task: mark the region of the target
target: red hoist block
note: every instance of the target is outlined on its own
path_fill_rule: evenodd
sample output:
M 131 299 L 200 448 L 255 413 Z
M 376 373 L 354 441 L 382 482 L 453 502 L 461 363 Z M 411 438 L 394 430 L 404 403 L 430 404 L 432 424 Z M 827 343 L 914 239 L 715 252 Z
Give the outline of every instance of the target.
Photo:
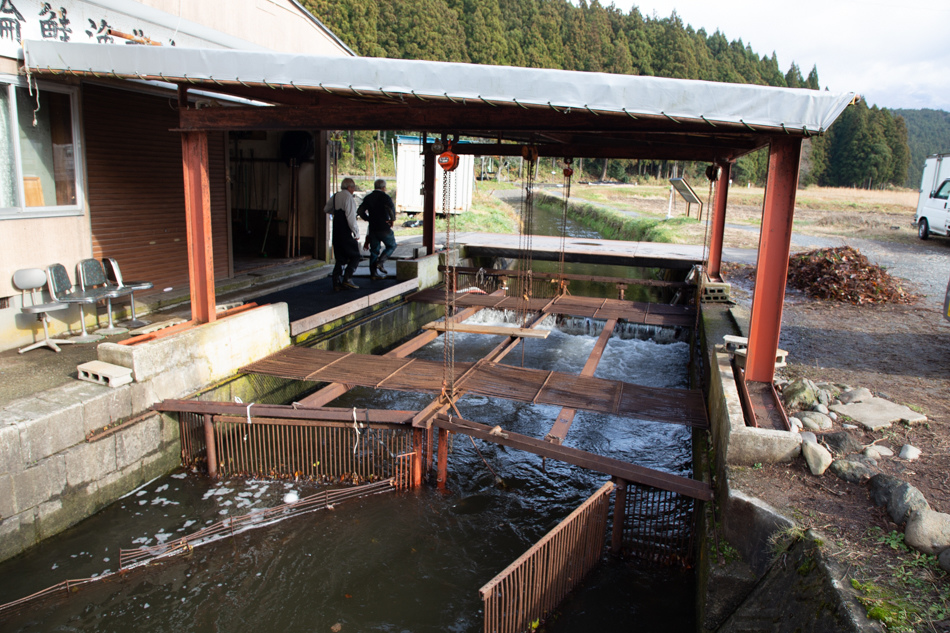
M 439 156 L 437 160 L 438 165 L 443 168 L 443 171 L 450 172 L 456 169 L 459 164 L 459 156 L 449 149 L 441 154 Z

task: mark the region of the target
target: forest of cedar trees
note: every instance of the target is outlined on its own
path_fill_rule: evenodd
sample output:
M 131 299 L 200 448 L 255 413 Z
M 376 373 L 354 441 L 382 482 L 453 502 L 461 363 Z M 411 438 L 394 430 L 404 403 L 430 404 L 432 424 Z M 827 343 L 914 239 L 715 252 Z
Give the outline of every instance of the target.
M 674 12 L 670 17 L 645 16 L 634 6 L 627 14 L 614 6 L 581 0 L 577 6 L 566 0 L 303 0 L 303 4 L 360 56 L 449 61 L 615 73 L 765 85 L 820 90 L 817 67 L 813 67 L 805 77 L 795 62 L 783 73 L 775 54 L 761 56 L 740 40 L 729 40 L 724 33 L 693 29 Z M 800 185 L 872 188 L 918 185 L 920 165 L 910 172 L 911 155 L 905 118 L 862 101 L 846 110 L 828 132 L 805 143 Z M 664 161 L 584 161 L 584 170 L 594 177 L 603 176 L 622 181 L 645 175 L 664 177 L 671 166 Z M 733 172 L 736 182 L 764 183 L 768 156 L 762 151 L 740 159 Z M 679 165 L 680 172 L 701 174 L 702 165 Z M 350 135 L 353 153 L 356 157 L 359 136 Z

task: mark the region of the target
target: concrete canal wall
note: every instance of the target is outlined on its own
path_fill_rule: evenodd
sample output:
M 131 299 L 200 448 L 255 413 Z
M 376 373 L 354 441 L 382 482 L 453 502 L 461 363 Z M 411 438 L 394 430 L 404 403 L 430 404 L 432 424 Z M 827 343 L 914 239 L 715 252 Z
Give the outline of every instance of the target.
M 839 582 L 844 574 L 822 549 L 822 537 L 799 528 L 793 519 L 761 500 L 742 492 L 730 478 L 731 469 L 762 463 L 787 462 L 799 457 L 801 440 L 797 433 L 746 427 L 729 356 L 722 348 L 723 335 L 744 335 L 730 304 L 703 304 L 701 338 L 708 413 L 711 427 L 707 438 L 695 433 L 694 470 L 715 486 L 716 498 L 701 516 L 698 531 L 697 629 L 702 632 L 731 633 L 742 631 L 882 632 L 880 623 L 869 620 L 853 589 Z
M 180 462 L 178 421 L 149 411 L 151 405 L 164 399 L 186 396 L 234 374 L 239 368 L 290 345 L 290 337 L 286 303 L 263 306 L 171 336 L 132 346 L 105 343 L 99 346 L 99 360 L 133 369 L 133 383 L 115 388 L 79 381 L 9 403 L 0 409 L 0 560 L 6 559 L 80 521 L 144 483 L 176 468 Z

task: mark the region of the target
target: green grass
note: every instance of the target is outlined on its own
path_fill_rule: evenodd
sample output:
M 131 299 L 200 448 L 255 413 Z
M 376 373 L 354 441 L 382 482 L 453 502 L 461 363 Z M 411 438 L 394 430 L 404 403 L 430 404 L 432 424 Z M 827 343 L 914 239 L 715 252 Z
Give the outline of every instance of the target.
M 671 243 L 678 228 L 686 224 L 697 224 L 697 219 L 680 217 L 668 220 L 660 219 L 631 217 L 606 209 L 587 204 L 574 204 L 570 208 L 571 217 L 588 228 L 598 231 L 604 238 L 614 240 L 660 242 Z M 536 205 L 560 208 L 563 202 L 542 193 L 538 196 Z

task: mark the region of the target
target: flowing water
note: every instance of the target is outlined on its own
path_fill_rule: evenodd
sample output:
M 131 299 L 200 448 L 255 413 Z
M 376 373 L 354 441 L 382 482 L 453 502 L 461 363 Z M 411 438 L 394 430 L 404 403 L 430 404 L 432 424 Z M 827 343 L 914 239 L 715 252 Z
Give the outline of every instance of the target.
M 221 519 L 280 504 L 289 491 L 303 496 L 319 489 L 313 484 L 232 479 L 217 482 L 200 475 L 177 473 L 149 483 L 90 518 L 0 566 L 0 604 L 65 580 L 105 574 L 107 579 L 81 587 L 71 595 L 36 603 L 17 613 L 0 616 L 3 631 L 226 631 L 230 633 L 269 631 L 355 631 L 473 632 L 482 630 L 479 589 L 604 483 L 607 476 L 456 434 L 450 449 L 448 494 L 427 486 L 412 492 L 390 492 L 341 504 L 194 549 L 191 553 L 122 574 L 109 574 L 118 568 L 118 549 L 153 544 L 180 537 Z M 685 631 L 694 629 L 692 574 L 638 567 L 636 563 L 610 560 L 596 569 L 545 626 L 545 631 Z M 690 474 L 690 431 L 685 427 L 578 412 L 565 445 L 683 475 Z M 688 346 L 665 331 L 628 327 L 612 336 L 595 375 L 655 387 L 687 387 Z M 579 374 L 603 324 L 589 319 L 566 319 L 556 324 L 552 316 L 541 327 L 552 331 L 546 340 L 531 339 L 507 356 L 506 363 Z M 464 417 L 535 437 L 544 437 L 560 408 L 468 395 L 457 405 Z M 431 401 L 430 396 L 357 388 L 331 405 L 419 410 Z M 478 360 L 500 341 L 501 337 L 456 334 L 456 361 Z M 441 361 L 444 352 L 441 338 L 416 353 L 416 357 Z M 472 318 L 482 322 L 508 323 L 512 316 L 486 310 Z

